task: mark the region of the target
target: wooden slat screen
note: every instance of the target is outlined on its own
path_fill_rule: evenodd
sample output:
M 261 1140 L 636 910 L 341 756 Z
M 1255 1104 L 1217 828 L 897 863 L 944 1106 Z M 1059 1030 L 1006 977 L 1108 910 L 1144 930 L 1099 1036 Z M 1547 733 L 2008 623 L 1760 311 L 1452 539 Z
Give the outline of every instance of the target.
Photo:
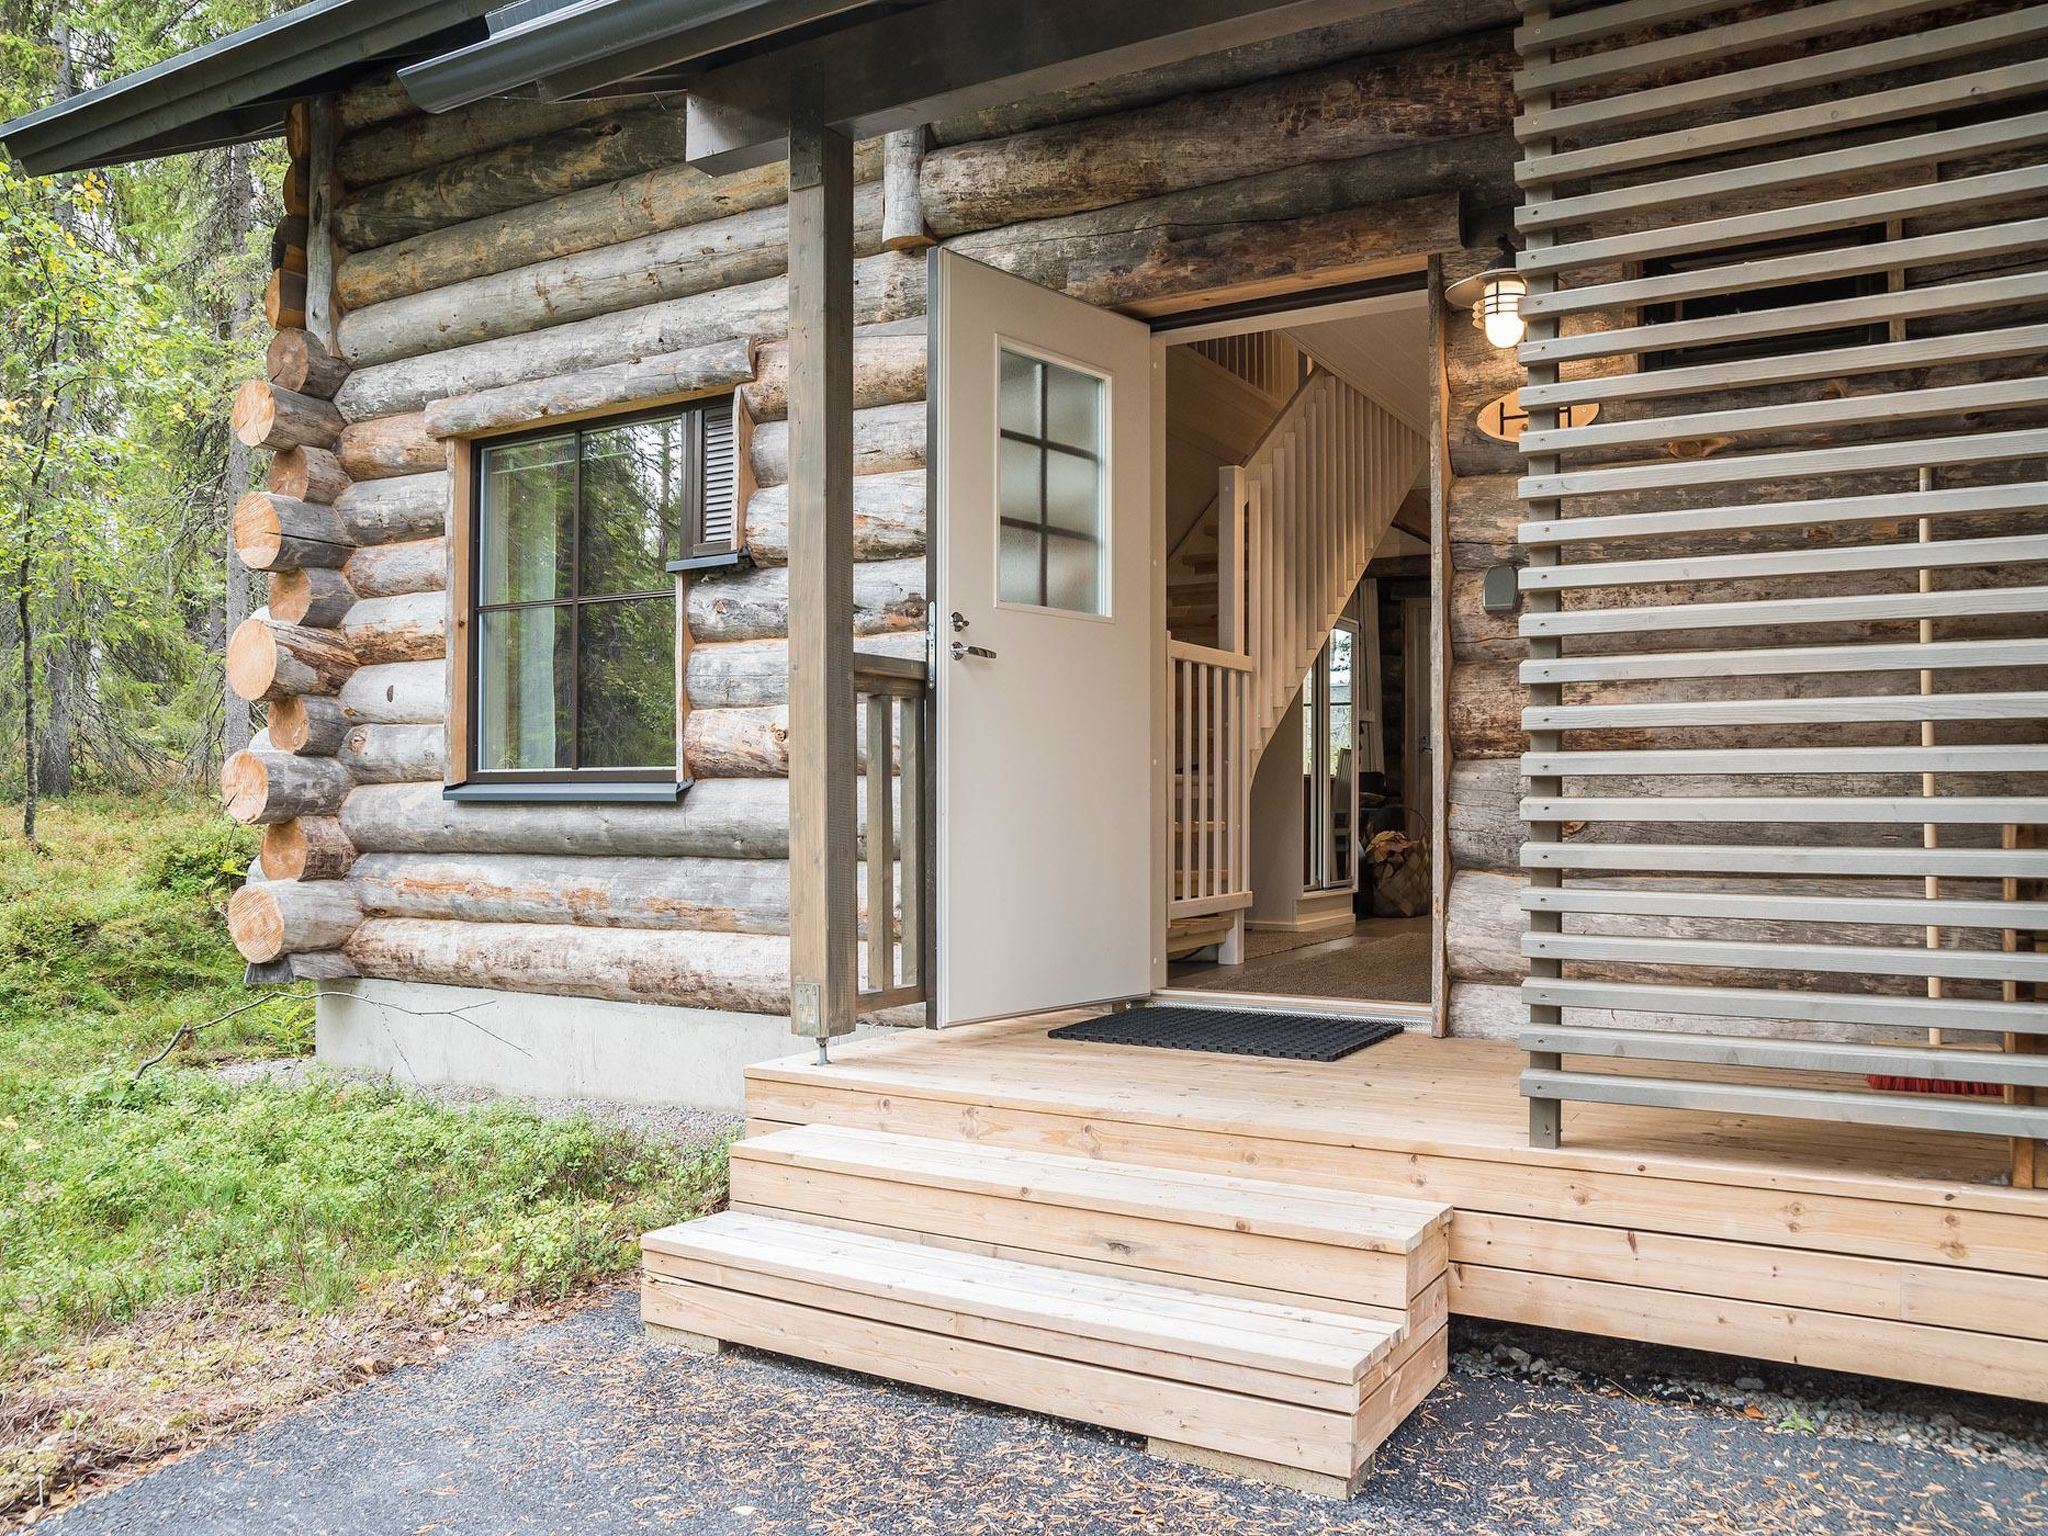
M 2036 887 L 2048 870 L 2048 673 L 2048 5 L 1880 0 L 1770 0 L 1741 7 L 1690 0 L 1611 0 L 1526 10 L 1519 30 L 1520 270 L 1528 277 L 1523 498 L 1527 869 L 1532 1136 L 1555 1145 L 1562 1098 L 1938 1126 L 2015 1135 L 2015 1180 L 2025 1180 L 2048 1110 L 2027 1107 L 2048 1058 L 2029 1058 L 2048 1030 Z M 1989 1085 L 1977 1096 L 1896 1093 L 1894 1077 L 1959 1077 Z M 1656 1073 L 1563 1071 L 1564 1056 L 1649 1059 Z M 1930 1047 L 1985 1047 L 1965 1075 Z

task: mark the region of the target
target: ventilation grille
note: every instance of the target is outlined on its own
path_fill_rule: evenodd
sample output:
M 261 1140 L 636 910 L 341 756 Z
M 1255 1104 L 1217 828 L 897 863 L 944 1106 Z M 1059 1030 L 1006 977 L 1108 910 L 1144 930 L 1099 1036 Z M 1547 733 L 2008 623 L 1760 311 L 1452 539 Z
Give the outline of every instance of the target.
M 733 548 L 737 537 L 738 521 L 737 491 L 738 487 L 736 404 L 723 403 L 706 408 L 702 414 L 702 492 L 696 554 L 712 553 Z

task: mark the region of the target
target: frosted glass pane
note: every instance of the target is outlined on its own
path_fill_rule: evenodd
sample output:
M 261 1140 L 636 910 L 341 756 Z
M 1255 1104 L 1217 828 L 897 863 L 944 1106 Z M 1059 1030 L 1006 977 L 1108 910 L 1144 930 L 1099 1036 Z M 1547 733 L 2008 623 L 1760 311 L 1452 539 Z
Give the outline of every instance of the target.
M 1100 583 L 1101 546 L 1093 542 L 1054 536 L 1047 541 L 1047 591 L 1045 607 L 1093 614 L 1101 612 Z
M 1046 437 L 1053 443 L 1093 453 L 1100 453 L 1103 380 L 1058 365 L 1046 364 L 1047 417 Z
M 1051 449 L 1045 453 L 1046 520 L 1051 527 L 1099 541 L 1103 536 L 1099 465 L 1094 460 Z
M 1036 438 L 1041 435 L 1039 411 L 1040 373 L 1041 365 L 1034 359 L 1004 349 L 1001 354 L 1000 377 L 999 425 L 1002 430 Z
M 998 598 L 1004 602 L 1037 606 L 1041 604 L 1040 566 L 1039 553 L 1041 538 L 1035 529 L 1004 526 L 999 530 L 998 561 Z
M 1035 445 L 1003 437 L 999 443 L 998 472 L 999 477 L 998 502 L 1000 516 L 1005 524 L 1037 527 L 1040 522 L 1040 503 L 1042 450 Z

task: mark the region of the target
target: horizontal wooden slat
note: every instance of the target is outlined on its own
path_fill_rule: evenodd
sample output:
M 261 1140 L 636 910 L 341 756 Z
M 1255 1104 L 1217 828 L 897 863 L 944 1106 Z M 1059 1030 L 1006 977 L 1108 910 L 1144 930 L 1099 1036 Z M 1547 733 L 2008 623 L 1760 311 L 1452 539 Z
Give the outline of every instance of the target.
M 1983 720 L 1988 721 L 2033 720 L 2048 716 L 2048 693 L 2015 691 L 1994 693 L 1944 693 L 1804 698 L 1751 698 L 1611 703 L 1529 707 L 1522 712 L 1522 724 L 1530 731 L 1605 728 L 1740 727 L 1858 722 Z
M 1643 513 L 1600 514 L 1525 521 L 1518 526 L 1516 538 L 1527 546 L 1545 546 L 1643 537 L 1694 536 L 1703 533 L 1804 527 L 1810 524 L 1937 518 L 1995 512 L 2048 511 L 2048 481 L 1987 486 L 1684 509 Z
M 1230 671 L 1249 672 L 1253 666 L 1249 655 L 1171 638 L 1168 643 L 1169 660 L 1182 660 Z
M 1636 844 L 1574 844 L 1524 842 L 1519 861 L 1526 868 L 1661 874 L 1706 873 L 1801 875 L 1944 876 L 1986 879 L 2048 877 L 2048 850 L 1994 849 L 1809 847 L 1780 845 Z
M 1600 423 L 1580 427 L 1525 432 L 1518 445 L 1525 455 L 1564 453 L 1600 448 L 1643 446 L 1756 433 L 1872 425 L 1976 412 L 2018 409 L 2048 403 L 2048 377 L 2034 377 L 1867 394 Z
M 1552 590 L 1882 571 L 1991 566 L 2038 561 L 2048 557 L 2048 535 L 1843 546 L 1816 545 L 1798 549 L 1713 556 L 1678 557 L 1633 561 L 1594 562 L 1525 568 L 1518 573 L 1521 590 Z M 2039 382 L 2048 396 L 2048 376 Z
M 1963 1049 L 1707 1036 L 1661 1031 L 1531 1027 L 1519 1039 L 1526 1051 L 1702 1065 L 1920 1078 L 1951 1082 L 1987 1082 L 2031 1086 L 2048 1085 L 2048 1056 L 2032 1056 Z
M 1828 332 L 1844 326 L 1902 322 L 2040 302 L 2048 293 L 2048 273 L 2025 271 L 1992 277 L 1938 283 L 1851 299 L 1759 308 L 1742 313 L 1642 325 L 1595 328 L 1561 336 L 1534 337 L 1522 343 L 1517 354 L 1525 365 L 1560 363 L 1667 350 L 1689 346 L 1764 340 L 1806 332 Z
M 1902 997 L 1766 988 L 1739 988 L 1557 978 L 1532 978 L 1522 983 L 1522 997 L 1530 1005 L 1833 1025 L 1851 1025 L 1996 1033 L 2048 1034 L 2048 1006 L 1941 997 Z
M 1704 939 L 1685 940 L 1656 936 L 1529 932 L 1523 936 L 1522 953 L 1529 958 L 1749 970 L 1783 969 L 1829 974 L 1943 978 L 2038 983 L 2048 979 L 2048 953 L 1964 950 L 1926 946 L 1898 947 Z
M 1522 1093 L 1527 1097 L 1803 1119 L 2004 1136 L 2048 1136 L 2048 1108 L 2031 1108 L 1951 1095 L 1894 1095 L 1679 1081 L 1642 1077 L 1531 1070 L 1522 1074 Z
M 1876 796 L 1842 795 L 1803 797 L 1761 796 L 1709 796 L 1525 797 L 1520 803 L 1521 818 L 1531 822 L 1620 822 L 1710 824 L 1747 824 L 2048 825 L 2048 797 L 1958 796 Z M 2048 903 L 2039 910 L 2048 916 Z
M 1528 158 L 1515 167 L 1518 185 L 1543 186 L 1582 177 L 1606 175 L 1886 123 L 1933 112 L 1998 102 L 2048 84 L 2048 60 L 2037 59 L 1813 104 L 1741 116 L 1645 136 Z
M 1590 402 L 1602 404 L 1704 393 L 1725 393 L 1742 389 L 1948 364 L 2002 360 L 2048 352 L 2048 324 L 2014 326 L 1901 341 L 1791 352 L 1684 367 L 1639 371 L 1524 386 L 1518 397 L 1527 410 Z
M 1608 37 L 1646 26 L 1668 24 L 1728 8 L 1728 0 L 1621 0 L 1617 3 L 1594 5 L 1561 16 L 1547 15 L 1536 21 L 1524 21 L 1512 34 L 1516 49 L 1524 55 L 1594 38 Z
M 1652 179 L 1622 187 L 1552 200 L 1528 199 L 1515 215 L 1518 229 L 1533 232 L 1677 206 L 1693 207 L 1716 198 L 1808 186 L 1874 171 L 1905 171 L 1960 158 L 2001 153 L 2038 144 L 2048 138 L 2048 114 L 2028 113 L 1720 170 Z
M 1533 107 L 1516 118 L 1515 134 L 1526 143 L 1649 119 L 1695 114 L 1700 121 L 1711 120 L 1707 108 L 1840 82 L 1871 78 L 1887 70 L 1929 65 L 1982 52 L 2009 52 L 2048 35 L 2048 7 L 2035 7 L 1845 48 L 1806 51 L 1791 59 L 1557 107 Z
M 2005 201 L 2037 195 L 2048 188 L 2048 167 L 2031 165 L 1947 181 L 1929 181 L 1804 204 L 1609 235 L 1523 251 L 1516 265 L 1528 275 L 1549 275 L 1576 268 L 1735 247 L 1944 212 L 1987 209 Z M 1857 305 L 1844 301 L 1837 306 L 1846 317 Z
M 1682 750 L 1536 751 L 1524 754 L 1519 762 L 1526 777 L 1796 774 L 1802 773 L 1851 774 L 2048 772 L 2048 746 L 2006 745 L 1961 745 L 1922 747 L 1739 748 Z
M 1532 660 L 1520 663 L 1519 679 L 1529 684 L 1628 681 L 1739 676 L 1784 676 L 1805 674 L 1998 668 L 2048 665 L 2048 638 L 2038 639 L 1881 643 L 1752 649 L 1669 651 Z
M 1872 442 L 1786 452 L 1770 452 L 1723 458 L 1579 470 L 1524 476 L 1517 485 L 1520 495 L 1532 500 L 1763 481 L 1772 481 L 2040 458 L 2048 454 L 2048 429 L 1962 434 L 1936 438 Z
M 1832 897 L 1752 891 L 1741 892 L 1625 889 L 1579 885 L 1525 888 L 1518 901 L 1524 910 L 1588 915 L 1678 917 L 1750 921 L 1881 924 L 2023 931 L 2048 930 L 2048 902 L 1987 901 L 1935 898 Z
M 1665 631 L 1873 621 L 2048 613 L 2048 587 L 2012 587 L 1907 593 L 1662 605 L 1636 608 L 1578 609 L 1553 613 L 1523 613 L 1518 631 L 1528 637 L 1586 634 L 1657 633 Z
M 1941 8 L 1948 0 L 1825 0 L 1817 4 L 1622 47 L 1593 50 L 1575 57 L 1532 66 L 1513 77 L 1516 94 L 1525 97 L 1617 79 L 1635 73 L 1677 66 L 1691 66 L 1819 37 L 1844 28 L 1913 16 Z

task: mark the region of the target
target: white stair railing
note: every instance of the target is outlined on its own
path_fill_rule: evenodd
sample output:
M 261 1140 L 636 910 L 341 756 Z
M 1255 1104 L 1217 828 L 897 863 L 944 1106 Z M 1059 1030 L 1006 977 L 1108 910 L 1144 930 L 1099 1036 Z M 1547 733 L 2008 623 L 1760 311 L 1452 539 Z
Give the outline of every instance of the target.
M 1303 382 L 1243 465 L 1221 470 L 1217 506 L 1217 646 L 1168 639 L 1169 742 L 1174 764 L 1168 917 L 1174 921 L 1236 911 L 1250 906 L 1249 859 L 1250 786 L 1255 764 L 1365 572 L 1424 461 L 1424 435 L 1333 373 L 1319 369 Z

